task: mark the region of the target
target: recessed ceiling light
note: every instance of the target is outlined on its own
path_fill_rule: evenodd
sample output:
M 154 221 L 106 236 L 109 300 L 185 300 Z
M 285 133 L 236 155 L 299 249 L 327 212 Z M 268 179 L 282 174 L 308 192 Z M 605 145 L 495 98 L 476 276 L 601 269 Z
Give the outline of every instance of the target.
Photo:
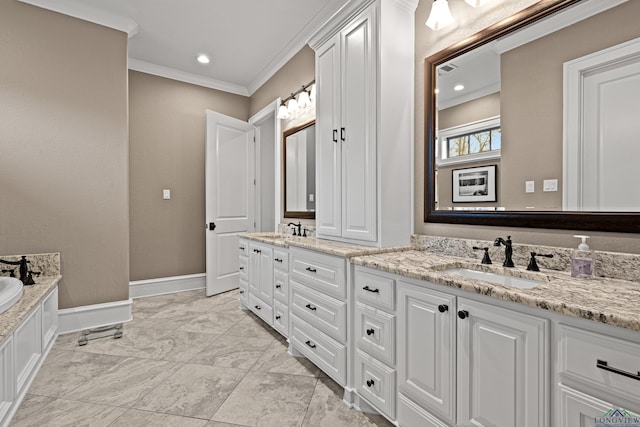
M 455 86 L 454 85 L 454 90 L 456 91 L 460 91 L 464 89 L 464 85 L 460 84 L 459 84 Z
M 208 64 L 210 61 L 209 57 L 205 54 L 199 54 L 196 58 L 199 63 L 204 64 Z

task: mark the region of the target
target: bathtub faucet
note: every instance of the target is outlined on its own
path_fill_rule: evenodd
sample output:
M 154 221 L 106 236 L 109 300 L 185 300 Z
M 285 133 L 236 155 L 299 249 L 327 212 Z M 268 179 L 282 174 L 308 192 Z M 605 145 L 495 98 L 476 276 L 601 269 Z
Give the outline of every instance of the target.
M 25 286 L 36 284 L 33 278 L 33 274 L 39 275 L 41 273 L 35 273 L 29 270 L 27 264 L 31 262 L 26 259 L 26 256 L 22 256 L 20 261 L 9 261 L 0 259 L 0 263 L 8 265 L 15 265 L 19 266 L 20 279 Z

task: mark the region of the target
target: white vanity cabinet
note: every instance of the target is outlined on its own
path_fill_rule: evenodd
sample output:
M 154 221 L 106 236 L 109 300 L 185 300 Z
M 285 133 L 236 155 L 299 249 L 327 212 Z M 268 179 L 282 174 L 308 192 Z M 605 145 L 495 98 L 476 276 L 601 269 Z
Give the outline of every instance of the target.
M 317 188 L 316 223 L 318 236 L 386 246 L 406 244 L 411 232 L 410 212 L 412 204 L 411 191 L 398 191 L 411 189 L 413 100 L 413 40 L 414 12 L 418 2 L 413 0 L 357 0 L 352 2 L 311 39 L 310 44 L 316 52 L 316 160 Z
M 464 298 L 458 298 L 457 339 L 457 422 L 461 425 L 473 424 L 503 426 L 541 427 L 548 425 L 548 397 L 550 389 L 547 379 L 550 373 L 549 358 L 549 320 Z
M 273 291 L 274 299 L 273 322 L 274 328 L 280 332 L 284 337 L 289 337 L 289 255 L 286 250 L 278 249 L 273 249 L 273 282 L 274 286 Z
M 249 287 L 248 283 L 249 261 L 248 253 L 249 255 L 249 244 L 247 240 L 243 239 L 239 239 L 239 286 L 240 302 L 242 306 L 248 307 L 249 305 L 248 298 L 249 300 Z
M 298 352 L 312 361 L 343 387 L 347 382 L 347 337 L 348 316 L 346 270 L 346 259 L 297 248 L 291 248 L 289 253 L 290 259 L 290 342 L 292 353 Z
M 248 277 L 249 283 L 248 308 L 261 318 L 272 327 L 273 323 L 273 249 L 271 246 L 254 242 L 249 242 L 249 266 Z

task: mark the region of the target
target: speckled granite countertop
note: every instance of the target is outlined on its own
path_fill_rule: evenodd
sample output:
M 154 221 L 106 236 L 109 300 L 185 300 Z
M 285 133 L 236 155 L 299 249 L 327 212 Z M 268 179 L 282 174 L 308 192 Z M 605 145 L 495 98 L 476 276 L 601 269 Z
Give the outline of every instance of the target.
M 290 247 L 298 247 L 328 254 L 350 258 L 358 256 L 410 250 L 411 246 L 391 247 L 383 248 L 352 244 L 328 240 L 320 239 L 313 237 L 300 237 L 278 233 L 242 233 L 239 237 L 285 248 Z
M 530 272 L 522 268 L 509 269 L 495 264 L 484 266 L 473 260 L 415 250 L 399 251 L 351 258 L 351 263 L 430 282 L 496 298 L 603 323 L 640 332 L 640 283 L 622 280 L 602 278 L 586 280 L 572 278 L 569 273 L 547 270 L 539 272 Z M 522 289 L 493 284 L 456 275 L 441 273 L 443 269 L 469 266 L 486 271 L 500 273 L 505 272 L 510 275 L 543 281 L 543 284 L 531 289 Z
M 62 276 L 58 275 L 54 276 L 47 276 L 36 278 L 36 285 L 25 286 L 23 295 L 18 302 L 9 309 L 0 315 L 0 342 L 10 335 L 16 327 L 43 299 L 58 283 Z

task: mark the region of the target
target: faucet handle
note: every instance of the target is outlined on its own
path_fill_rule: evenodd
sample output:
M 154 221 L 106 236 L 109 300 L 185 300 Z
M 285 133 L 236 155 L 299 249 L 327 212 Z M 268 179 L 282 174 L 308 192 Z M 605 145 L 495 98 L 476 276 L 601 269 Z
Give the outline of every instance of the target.
M 527 267 L 527 270 L 532 271 L 540 271 L 536 261 L 536 256 L 549 258 L 553 258 L 554 254 L 539 254 L 535 252 L 530 252 L 531 257 L 529 263 Z
M 3 268 L 2 273 L 10 273 L 10 277 L 14 277 L 15 279 L 15 269 L 4 269 Z
M 473 250 L 482 250 L 484 251 L 484 255 L 482 259 L 481 264 L 492 264 L 492 262 L 489 256 L 489 247 L 480 247 L 472 246 Z

